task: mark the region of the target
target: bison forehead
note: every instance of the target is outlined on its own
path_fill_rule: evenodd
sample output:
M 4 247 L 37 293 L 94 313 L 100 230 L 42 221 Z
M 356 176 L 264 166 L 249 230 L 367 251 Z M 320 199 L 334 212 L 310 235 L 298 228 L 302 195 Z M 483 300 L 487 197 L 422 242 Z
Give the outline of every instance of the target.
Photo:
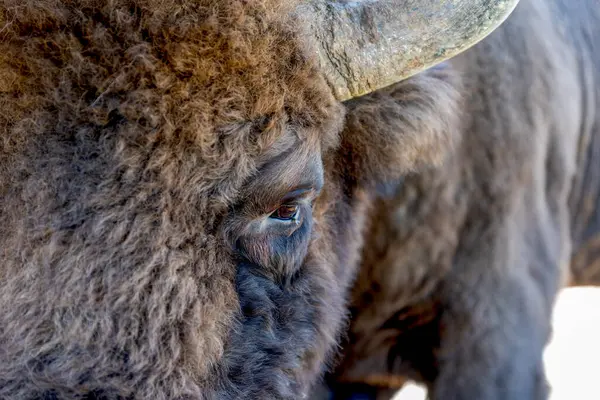
M 22 116 L 35 114 L 35 123 L 26 128 L 41 133 L 53 131 L 68 135 L 84 126 L 102 129 L 126 125 L 119 133 L 139 142 L 157 137 L 180 151 L 200 150 L 202 162 L 210 165 L 212 171 L 230 169 L 229 176 L 238 176 L 247 165 L 232 167 L 242 159 L 256 156 L 272 146 L 283 133 L 282 126 L 321 127 L 312 131 L 330 143 L 337 130 L 342 112 L 293 28 L 287 15 L 294 4 L 290 1 L 216 1 L 144 2 L 82 1 L 75 7 L 54 1 L 50 9 L 40 2 L 4 8 L 7 19 L 18 23 L 5 25 L 1 47 L 2 92 L 24 101 L 3 103 L 3 113 L 9 125 L 22 123 Z

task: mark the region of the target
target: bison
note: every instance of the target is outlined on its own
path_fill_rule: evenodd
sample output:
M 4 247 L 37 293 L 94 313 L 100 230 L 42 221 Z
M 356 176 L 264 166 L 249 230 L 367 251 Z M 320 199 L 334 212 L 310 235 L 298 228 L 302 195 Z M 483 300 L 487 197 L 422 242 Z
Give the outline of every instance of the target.
M 507 23 L 478 46 L 451 60 L 494 30 L 513 10 L 516 0 L 305 2 L 279 0 L 2 0 L 0 7 L 0 196 L 0 399 L 279 399 L 316 398 L 321 375 L 336 362 L 340 366 L 325 380 L 335 398 L 390 390 L 403 374 L 427 382 L 433 399 L 543 399 L 546 390 L 541 362 L 553 300 L 577 244 L 593 250 L 596 192 L 594 177 L 597 122 L 598 13 L 593 0 L 524 0 Z M 342 344 L 343 358 L 336 357 L 336 343 Z

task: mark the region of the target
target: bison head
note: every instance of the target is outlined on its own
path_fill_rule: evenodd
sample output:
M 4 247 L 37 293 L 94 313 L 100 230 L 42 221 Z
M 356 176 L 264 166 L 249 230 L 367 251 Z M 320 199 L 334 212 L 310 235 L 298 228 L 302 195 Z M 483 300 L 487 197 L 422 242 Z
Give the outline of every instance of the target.
M 320 373 L 344 318 L 344 298 L 356 266 L 369 193 L 381 182 L 393 179 L 424 161 L 435 160 L 450 141 L 455 94 L 449 74 L 442 67 L 357 101 L 341 102 L 392 83 L 463 50 L 492 29 L 507 14 L 514 1 L 453 1 L 443 8 L 436 2 L 381 2 L 289 4 L 278 0 L 4 0 L 0 6 L 0 97 L 2 136 L 0 151 L 0 246 L 0 398 L 135 398 L 146 399 L 221 398 L 292 398 L 304 396 Z M 432 18 L 429 28 L 423 24 L 423 17 Z

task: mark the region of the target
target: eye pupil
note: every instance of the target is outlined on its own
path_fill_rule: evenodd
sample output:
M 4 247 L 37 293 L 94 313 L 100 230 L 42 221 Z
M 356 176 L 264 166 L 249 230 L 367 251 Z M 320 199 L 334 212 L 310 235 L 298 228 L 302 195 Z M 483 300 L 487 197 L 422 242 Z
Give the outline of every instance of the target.
M 276 211 L 271 214 L 271 218 L 274 218 L 284 220 L 291 220 L 295 218 L 297 214 L 298 210 L 298 206 L 296 205 L 281 205 Z

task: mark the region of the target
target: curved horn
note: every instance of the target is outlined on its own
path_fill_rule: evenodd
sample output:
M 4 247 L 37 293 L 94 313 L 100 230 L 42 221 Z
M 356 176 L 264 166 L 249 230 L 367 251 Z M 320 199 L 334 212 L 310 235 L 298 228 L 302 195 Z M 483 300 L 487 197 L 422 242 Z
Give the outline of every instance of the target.
M 309 2 L 301 13 L 301 17 L 309 26 L 311 30 L 309 34 L 315 42 L 322 69 L 338 100 L 342 101 L 368 93 L 400 81 L 462 52 L 484 38 L 499 26 L 515 8 L 520 0 L 338 0 L 316 1 Z

